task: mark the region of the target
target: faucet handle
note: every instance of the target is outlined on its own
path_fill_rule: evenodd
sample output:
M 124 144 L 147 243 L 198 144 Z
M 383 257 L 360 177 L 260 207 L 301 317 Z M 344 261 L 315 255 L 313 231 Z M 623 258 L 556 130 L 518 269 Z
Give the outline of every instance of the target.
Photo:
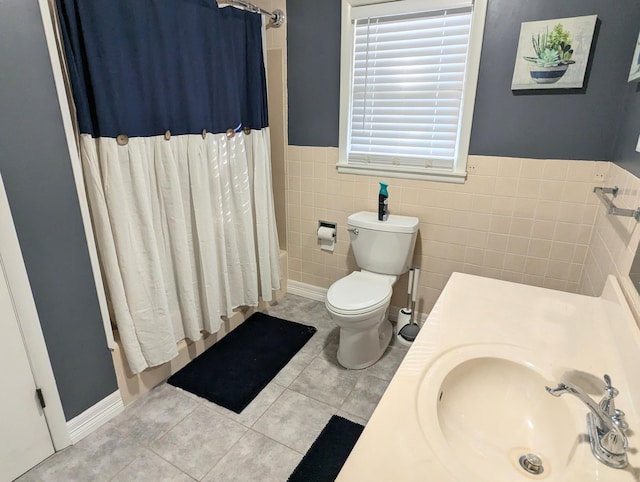
M 613 418 L 615 415 L 616 411 L 614 399 L 619 393 L 619 392 L 616 388 L 612 386 L 610 376 L 607 374 L 604 375 L 605 387 L 605 391 L 606 393 L 602 399 L 599 404 L 601 408 L 605 413 Z
M 612 386 L 610 376 L 607 374 L 604 375 L 604 380 L 606 385 L 605 390 L 609 396 L 609 398 L 615 398 L 619 393 L 619 392 L 616 388 Z

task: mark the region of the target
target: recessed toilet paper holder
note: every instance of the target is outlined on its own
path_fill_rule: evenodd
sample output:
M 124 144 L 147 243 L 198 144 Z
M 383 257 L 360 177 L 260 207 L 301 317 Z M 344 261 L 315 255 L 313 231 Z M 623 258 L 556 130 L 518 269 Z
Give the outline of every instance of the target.
M 318 229 L 322 228 L 320 227 L 325 227 L 333 229 L 334 231 L 333 238 L 334 236 L 334 241 L 337 241 L 337 223 L 320 220 L 318 222 Z
M 336 245 L 337 237 L 337 223 L 334 223 L 320 220 L 319 222 L 317 235 L 318 237 L 318 243 L 322 251 L 330 252 L 333 253 Z

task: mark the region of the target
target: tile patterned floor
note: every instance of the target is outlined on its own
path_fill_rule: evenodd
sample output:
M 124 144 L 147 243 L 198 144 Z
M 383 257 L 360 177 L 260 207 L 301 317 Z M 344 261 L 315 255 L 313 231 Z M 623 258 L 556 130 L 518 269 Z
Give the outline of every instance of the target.
M 123 413 L 77 444 L 54 455 L 17 480 L 21 482 L 94 481 L 205 481 L 280 482 L 286 480 L 332 415 L 336 414 L 362 424 L 366 423 L 407 351 L 407 347 L 392 343 L 380 361 L 368 369 L 353 371 L 344 369 L 337 363 L 338 330 L 328 316 L 323 303 L 288 294 L 268 311 L 271 315 L 315 326 L 319 330 L 306 345 L 242 413 L 237 414 L 169 385 L 162 384 L 126 408 Z

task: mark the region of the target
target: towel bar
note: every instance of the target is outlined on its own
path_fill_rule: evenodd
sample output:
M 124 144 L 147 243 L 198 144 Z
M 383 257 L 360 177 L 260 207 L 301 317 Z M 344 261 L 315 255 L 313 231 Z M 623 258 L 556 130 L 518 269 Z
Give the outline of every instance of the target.
M 607 213 L 609 214 L 628 217 L 633 217 L 636 221 L 640 221 L 640 207 L 635 209 L 636 210 L 619 208 L 614 204 L 612 200 L 605 196 L 605 194 L 611 194 L 614 198 L 618 195 L 619 188 L 616 186 L 612 188 L 600 187 L 594 187 L 593 191 L 604 203 L 608 209 Z

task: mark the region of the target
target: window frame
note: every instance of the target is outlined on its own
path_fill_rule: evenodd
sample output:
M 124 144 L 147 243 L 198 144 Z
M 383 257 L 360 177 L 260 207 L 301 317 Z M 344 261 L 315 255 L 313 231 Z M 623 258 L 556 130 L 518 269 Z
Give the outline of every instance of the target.
M 487 5 L 488 0 L 342 0 L 340 83 L 339 159 L 336 166 L 339 173 L 353 174 L 462 183 L 466 180 L 466 170 L 476 93 Z M 455 156 L 452 169 L 446 169 L 430 167 L 391 166 L 352 164 L 348 163 L 348 149 L 350 132 L 351 116 L 354 50 L 354 34 L 353 9 L 357 9 L 358 17 L 362 17 L 363 12 L 370 16 L 381 16 L 412 12 L 440 10 L 472 6 L 473 10 L 469 42 L 468 57 L 462 94 L 461 119 L 458 125 L 458 134 Z

